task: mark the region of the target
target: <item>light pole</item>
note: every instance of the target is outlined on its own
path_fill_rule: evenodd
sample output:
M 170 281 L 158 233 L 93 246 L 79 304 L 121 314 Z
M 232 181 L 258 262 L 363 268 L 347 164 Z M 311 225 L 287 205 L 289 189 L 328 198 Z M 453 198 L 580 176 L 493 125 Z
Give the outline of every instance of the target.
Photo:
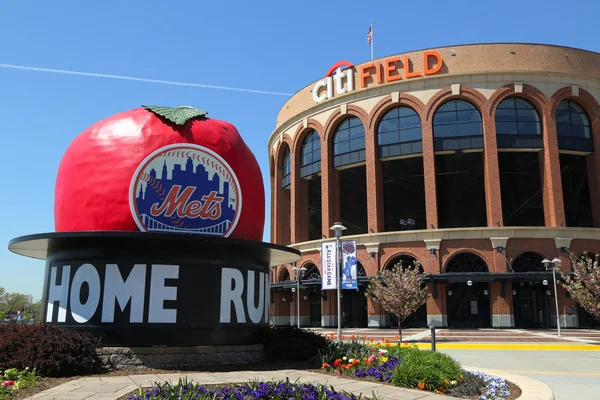
M 337 341 L 340 342 L 341 340 L 342 329 L 341 326 L 341 285 L 340 262 L 341 254 L 340 243 L 340 239 L 342 235 L 342 231 L 347 229 L 340 222 L 335 222 L 333 226 L 329 229 L 334 231 L 334 233 L 336 240 L 336 247 L 338 254 L 336 261 L 337 292 L 337 320 L 338 324 L 337 333 Z
M 294 265 L 292 269 L 297 283 L 297 290 L 296 288 L 297 294 L 297 327 L 300 328 L 300 280 L 304 275 L 306 271 L 306 269 L 304 266 L 299 269 L 297 267 L 294 262 Z
M 558 337 L 562 337 L 561 333 L 560 318 L 559 314 L 558 297 L 556 282 L 556 269 L 560 266 L 561 260 L 555 257 L 551 262 L 546 258 L 542 259 L 542 263 L 547 270 L 552 269 L 553 280 L 554 284 L 554 292 L 556 311 L 557 325 L 558 333 Z

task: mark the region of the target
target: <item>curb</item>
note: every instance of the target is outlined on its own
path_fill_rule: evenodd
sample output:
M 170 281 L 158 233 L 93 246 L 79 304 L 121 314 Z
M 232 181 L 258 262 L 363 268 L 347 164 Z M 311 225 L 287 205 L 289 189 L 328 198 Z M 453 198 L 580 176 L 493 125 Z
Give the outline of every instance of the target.
M 504 350 L 527 351 L 534 351 L 538 350 L 545 351 L 600 351 L 600 345 L 595 345 L 575 344 L 571 345 L 559 344 L 533 344 L 519 343 L 517 344 L 501 343 L 436 343 L 436 349 L 467 349 L 490 350 Z M 431 349 L 431 344 L 425 343 L 413 343 L 420 349 Z
M 520 397 L 516 400 L 554 400 L 555 397 L 553 392 L 549 386 L 541 382 L 525 376 L 506 372 L 500 372 L 490 369 L 476 367 L 462 366 L 463 369 L 474 372 L 478 371 L 510 381 L 516 385 L 521 389 L 522 393 Z

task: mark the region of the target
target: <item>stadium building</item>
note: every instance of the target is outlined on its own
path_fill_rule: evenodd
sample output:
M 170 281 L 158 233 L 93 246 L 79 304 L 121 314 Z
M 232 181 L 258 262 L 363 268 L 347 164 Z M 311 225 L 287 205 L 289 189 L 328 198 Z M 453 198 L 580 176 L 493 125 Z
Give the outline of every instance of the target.
M 358 290 L 342 291 L 343 327 L 394 327 L 394 320 L 363 294 L 369 277 L 402 261 L 404 265 L 419 261 L 430 295 L 428 302 L 407 320 L 402 326 L 556 328 L 555 295 L 558 299 L 560 320 L 563 327 L 587 326 L 591 319 L 560 286 L 555 294 L 552 275 L 541 261 L 559 259 L 563 272 L 572 270 L 569 253 L 600 252 L 600 54 L 579 49 L 539 44 L 474 44 L 423 50 L 376 59 L 357 65 L 342 60 L 289 99 L 281 109 L 268 144 L 271 187 L 271 242 L 300 249 L 303 258 L 295 265 L 281 265 L 272 269 L 271 321 L 274 325 L 296 324 L 299 300 L 301 327 L 337 327 L 336 290 L 321 290 L 321 241 L 334 237 L 330 227 L 339 220 L 346 228 L 343 238 L 358 241 Z M 304 276 L 297 283 L 295 271 L 304 266 Z

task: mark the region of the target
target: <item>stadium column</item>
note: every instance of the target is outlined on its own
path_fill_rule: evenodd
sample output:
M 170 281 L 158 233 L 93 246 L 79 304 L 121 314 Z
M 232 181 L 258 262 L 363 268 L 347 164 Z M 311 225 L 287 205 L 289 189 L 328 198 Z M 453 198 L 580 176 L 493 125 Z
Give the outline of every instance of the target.
M 565 215 L 562 186 L 560 163 L 556 126 L 553 119 L 549 114 L 549 107 L 545 106 L 543 112 L 543 136 L 544 148 L 541 154 L 540 165 L 542 178 L 543 192 L 543 199 L 545 219 L 545 225 L 555 227 L 565 223 Z
M 487 221 L 488 227 L 499 226 L 503 226 L 503 222 L 500 181 L 497 144 L 495 124 L 493 119 L 488 112 L 482 110 L 483 116 L 484 150 L 484 175 L 485 193 L 487 216 Z
M 366 156 L 366 171 L 367 201 L 368 233 L 375 233 L 384 231 L 383 194 L 382 169 L 382 163 L 378 156 L 375 134 L 376 126 L 369 126 L 366 132 L 365 144 Z
M 295 244 L 308 240 L 308 184 L 307 180 L 300 178 L 300 155 L 298 149 L 294 149 L 291 162 L 291 213 L 290 217 L 291 223 L 291 242 Z
M 492 281 L 489 285 L 491 303 L 492 319 L 491 324 L 493 328 L 510 328 L 514 327 L 514 317 L 512 299 L 512 288 L 511 281 Z
M 598 115 L 591 121 L 592 134 L 594 149 L 594 154 L 586 157 L 590 197 L 592 206 L 593 226 L 596 227 L 600 227 L 600 115 Z
M 434 144 L 432 120 L 426 120 L 422 126 L 422 137 L 423 155 L 424 177 L 425 197 L 426 207 L 426 223 L 427 229 L 438 229 L 437 201 L 436 186 L 435 163 Z
M 322 173 L 321 180 L 322 212 L 322 235 L 326 238 L 333 237 L 334 232 L 330 230 L 330 227 L 340 220 L 339 193 L 339 172 L 333 166 L 333 158 L 332 153 L 329 149 L 330 140 L 326 140 L 329 142 L 321 147 L 321 169 Z
M 275 192 L 274 199 L 274 203 L 272 217 L 275 221 L 273 226 L 274 230 L 273 237 L 275 244 L 286 245 L 290 243 L 289 227 L 290 221 L 289 217 L 290 209 L 290 204 L 289 193 L 286 193 L 287 189 L 282 189 L 282 176 L 283 178 L 281 163 L 284 157 L 277 157 L 275 165 L 274 182 L 271 190 Z
M 446 283 L 428 282 L 427 285 L 430 296 L 427 299 L 426 307 L 427 313 L 427 326 L 434 326 L 437 328 L 447 327 L 446 295 Z

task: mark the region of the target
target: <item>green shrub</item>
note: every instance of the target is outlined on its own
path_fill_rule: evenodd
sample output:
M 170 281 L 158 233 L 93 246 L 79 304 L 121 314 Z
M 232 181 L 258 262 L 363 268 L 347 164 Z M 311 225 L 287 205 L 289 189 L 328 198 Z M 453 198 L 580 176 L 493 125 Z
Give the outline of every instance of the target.
M 463 372 L 464 377 L 462 381 L 457 386 L 452 388 L 448 390 L 447 395 L 462 398 L 481 395 L 487 392 L 485 380 L 481 376 L 477 376 L 467 371 Z
M 42 376 L 53 377 L 71 376 L 99 372 L 103 369 L 103 364 L 95 349 L 99 346 L 99 341 L 88 333 L 74 331 L 47 324 L 34 325 L 6 324 L 0 326 L 0 370 L 15 368 L 22 370 L 28 367 L 33 368 Z
M 330 362 L 333 360 L 344 357 L 361 360 L 376 352 L 376 347 L 368 347 L 365 342 L 359 339 L 357 340 L 347 341 L 345 342 L 329 341 L 326 348 L 319 352 L 321 363 Z
M 319 353 L 327 347 L 327 340 L 322 336 L 313 332 L 293 326 L 283 326 L 281 327 L 273 327 L 266 329 L 262 332 L 262 340 L 266 358 L 273 361 L 308 361 L 312 359 L 317 360 Z
M 427 350 L 410 349 L 406 348 L 398 351 L 394 351 L 391 353 L 401 358 L 402 362 L 393 372 L 392 377 L 392 383 L 397 386 L 411 388 L 417 388 L 420 383 L 424 383 L 427 388 L 438 389 L 441 387 L 448 387 L 449 382 L 454 381 L 460 378 L 462 374 L 460 364 L 455 360 L 446 354 Z

